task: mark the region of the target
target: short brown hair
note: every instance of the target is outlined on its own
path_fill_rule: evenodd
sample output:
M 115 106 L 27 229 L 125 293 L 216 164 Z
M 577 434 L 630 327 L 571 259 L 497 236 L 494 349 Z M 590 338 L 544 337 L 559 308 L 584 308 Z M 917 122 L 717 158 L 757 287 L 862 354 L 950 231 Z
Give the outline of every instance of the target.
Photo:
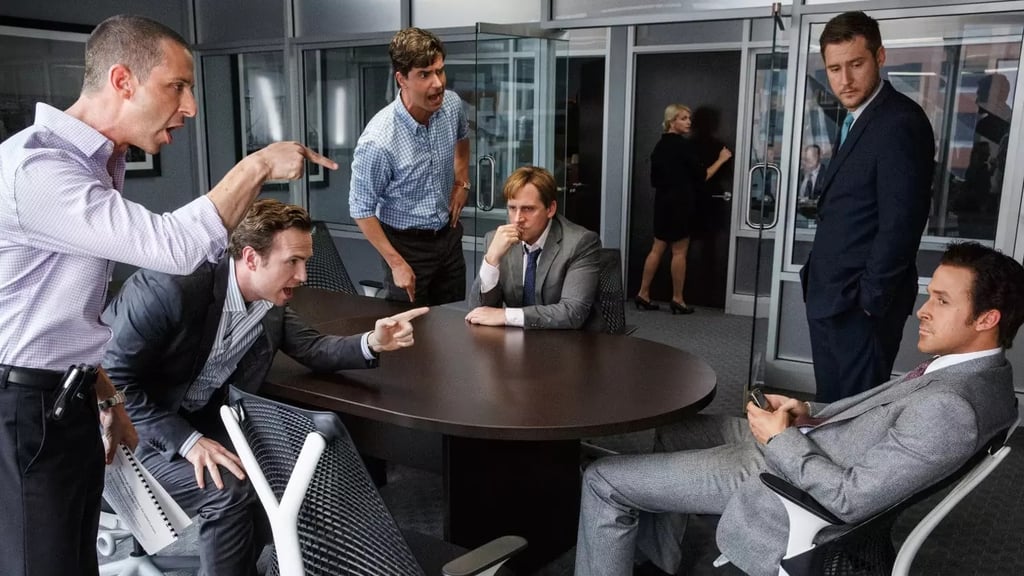
M 426 68 L 433 64 L 439 55 L 444 61 L 446 54 L 443 44 L 439 38 L 429 31 L 414 27 L 401 29 L 392 39 L 389 46 L 389 53 L 394 71 L 406 76 L 412 68 Z
M 286 229 L 296 228 L 310 233 L 314 227 L 307 211 L 302 207 L 284 203 L 274 199 L 263 199 L 255 202 L 250 208 L 245 217 L 231 235 L 228 248 L 229 254 L 236 259 L 240 258 L 244 248 L 250 245 L 261 257 L 266 257 L 271 250 L 275 234 Z
M 1000 311 L 1000 320 L 998 324 L 998 342 L 1005 350 L 1010 348 L 1020 326 L 1024 320 L 1024 267 L 1014 259 L 995 250 L 975 242 L 956 242 L 948 245 L 940 260 L 940 264 L 962 268 L 973 272 L 973 281 L 969 291 L 972 302 L 972 320 L 977 318 L 980 314 L 994 309 Z
M 528 184 L 534 185 L 538 191 L 542 202 L 547 209 L 557 198 L 557 186 L 553 175 L 547 170 L 541 167 L 533 166 L 522 166 L 513 172 L 505 182 L 503 193 L 506 201 L 511 200 L 518 191 Z
M 825 47 L 830 44 L 838 44 L 853 41 L 858 35 L 865 38 L 868 50 L 877 57 L 878 50 L 882 45 L 881 37 L 878 22 L 861 11 L 849 11 L 834 17 L 827 23 L 819 38 L 820 50 L 824 59 Z
M 101 89 L 110 68 L 119 64 L 126 66 L 141 82 L 145 82 L 152 69 L 161 64 L 164 60 L 162 41 L 167 40 L 188 49 L 188 44 L 178 33 L 163 24 L 144 17 L 132 15 L 117 15 L 106 19 L 93 30 L 86 44 L 85 57 L 85 69 L 82 89 L 83 93 L 95 92 Z

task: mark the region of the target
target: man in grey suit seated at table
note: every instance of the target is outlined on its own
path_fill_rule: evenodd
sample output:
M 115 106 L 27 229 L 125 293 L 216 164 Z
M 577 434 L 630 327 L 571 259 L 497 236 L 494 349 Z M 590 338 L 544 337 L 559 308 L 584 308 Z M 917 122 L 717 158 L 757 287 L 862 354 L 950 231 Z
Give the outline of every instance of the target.
M 517 326 L 529 329 L 580 329 L 592 318 L 595 323 L 599 315 L 590 315 L 598 287 L 600 241 L 597 234 L 573 223 L 557 213 L 557 187 L 551 173 L 540 167 L 524 166 L 511 173 L 504 186 L 509 222 L 486 234 L 485 243 L 488 248 L 468 299 L 471 310 L 465 318 L 469 323 L 496 326 Z
M 950 245 L 930 281 L 927 300 L 919 310 L 919 351 L 938 357 L 905 375 L 867 391 L 831 404 L 811 404 L 778 395 L 767 395 L 770 411 L 747 404 L 747 418 L 698 416 L 657 431 L 663 453 L 612 457 L 596 461 L 585 471 L 577 547 L 576 576 L 630 575 L 635 559 L 649 558 L 657 568 L 675 574 L 681 560 L 680 543 L 687 513 L 722 515 L 717 532 L 718 549 L 733 563 L 752 576 L 776 575 L 787 544 L 788 520 L 782 503 L 759 479 L 759 472 L 769 471 L 805 491 L 842 520 L 853 523 L 878 512 L 952 473 L 1017 418 L 1011 368 L 1004 356 L 1024 317 L 1024 267 L 1010 258 L 975 242 Z
M 287 306 L 295 288 L 306 280 L 305 264 L 312 254 L 312 223 L 305 209 L 272 200 L 259 200 L 251 208 L 229 239 L 229 257 L 202 266 L 189 276 L 177 276 L 142 270 L 131 276 L 101 318 L 114 332 L 102 364 L 116 388 L 124 393 L 126 409 L 140 436 L 136 456 L 190 515 L 199 514 L 200 575 L 240 575 L 253 573 L 257 554 L 254 520 L 263 512 L 220 420 L 219 408 L 225 401 L 229 384 L 254 392 L 263 381 L 278 349 L 315 371 L 330 372 L 345 369 L 376 367 L 379 353 L 413 345 L 413 328 L 409 320 L 428 311 L 422 307 L 377 321 L 373 331 L 348 337 L 324 335 L 311 328 Z

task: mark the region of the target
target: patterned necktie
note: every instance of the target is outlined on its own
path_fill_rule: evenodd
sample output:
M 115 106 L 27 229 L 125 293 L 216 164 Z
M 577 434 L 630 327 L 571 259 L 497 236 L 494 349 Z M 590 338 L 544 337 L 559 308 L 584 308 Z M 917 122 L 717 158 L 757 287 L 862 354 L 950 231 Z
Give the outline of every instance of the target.
M 848 112 L 844 120 L 841 131 L 840 140 L 840 147 L 842 146 L 846 139 L 854 121 L 855 120 L 853 114 Z
M 527 254 L 527 263 L 524 278 L 523 306 L 530 306 L 535 304 L 535 287 L 537 262 L 542 249 L 540 248 L 531 252 L 524 246 L 524 250 Z
M 905 374 L 903 379 L 904 381 L 913 379 L 922 376 L 925 372 L 928 366 L 934 359 L 930 359 L 920 364 L 912 370 Z

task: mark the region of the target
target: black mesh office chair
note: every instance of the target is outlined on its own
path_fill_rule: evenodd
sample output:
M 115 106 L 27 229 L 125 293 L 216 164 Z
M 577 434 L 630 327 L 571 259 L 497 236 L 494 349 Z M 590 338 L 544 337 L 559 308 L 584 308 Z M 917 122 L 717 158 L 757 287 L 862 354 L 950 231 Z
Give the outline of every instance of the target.
M 221 414 L 239 456 L 271 520 L 275 544 L 274 572 L 292 575 L 364 575 L 368 576 L 437 574 L 444 563 L 443 573 L 449 576 L 494 573 L 511 555 L 526 547 L 525 539 L 513 536 L 502 537 L 452 561 L 461 550 L 443 542 L 430 549 L 425 546 L 413 551 L 378 494 L 341 420 L 333 413 L 303 410 L 232 389 L 232 402 L 221 409 Z
M 933 529 L 950 511 L 1003 461 L 1012 449 L 1004 443 L 1016 426 L 1000 433 L 958 470 L 936 483 L 860 523 L 845 524 L 807 494 L 781 478 L 768 473 L 760 474 L 761 480 L 780 496 L 789 514 L 790 535 L 789 548 L 781 564 L 780 574 L 792 576 L 847 575 L 905 576 L 918 550 Z M 897 555 L 892 542 L 891 530 L 898 516 L 909 507 L 951 487 L 949 493 L 918 524 L 903 543 Z
M 610 334 L 626 334 L 632 332 L 625 322 L 624 302 L 625 298 L 622 282 L 620 251 L 614 248 L 603 248 L 600 252 L 600 256 L 598 288 L 594 304 L 603 322 L 603 331 Z
M 321 221 L 313 222 L 314 227 L 312 235 L 313 241 L 313 254 L 306 264 L 307 279 L 305 285 L 317 288 L 329 290 L 355 295 L 357 292 L 349 276 L 335 244 L 325 223 Z

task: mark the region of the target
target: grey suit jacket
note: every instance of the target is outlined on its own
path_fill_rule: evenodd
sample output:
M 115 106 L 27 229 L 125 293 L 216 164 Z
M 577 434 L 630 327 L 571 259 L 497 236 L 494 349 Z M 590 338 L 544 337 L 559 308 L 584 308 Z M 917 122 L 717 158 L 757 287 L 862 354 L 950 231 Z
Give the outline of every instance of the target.
M 481 283 L 478 273 L 468 299 L 471 309 L 479 306 L 506 307 L 522 307 L 524 312 L 524 329 L 578 329 L 588 322 L 598 286 L 600 241 L 597 234 L 573 223 L 556 213 L 537 266 L 535 305 L 523 307 L 523 253 L 515 246 L 505 254 L 499 264 L 499 282 L 493 289 L 481 294 Z M 485 245 L 490 246 L 494 233 L 490 232 L 485 235 Z
M 159 452 L 169 461 L 177 456 L 178 449 L 197 428 L 192 416 L 181 409 L 183 399 L 208 359 L 223 311 L 231 259 L 226 256 L 219 264 L 207 263 L 188 276 L 174 276 L 146 270 L 139 270 L 127 280 L 116 298 L 109 304 L 102 317 L 103 323 L 111 327 L 113 334 L 102 363 L 113 384 L 126 395 L 126 409 L 138 432 L 140 444 Z M 362 355 L 360 336 L 342 337 L 323 335 L 307 325 L 290 308 L 274 306 L 262 319 L 263 333 L 252 345 L 222 389 L 211 398 L 210 403 L 221 403 L 229 383 L 253 392 L 262 384 L 278 348 L 314 371 L 328 372 L 349 368 L 375 367 L 376 361 L 368 362 Z
M 805 435 L 795 428 L 788 429 L 762 448 L 756 442 L 751 449 L 762 451 L 767 470 L 782 477 L 808 493 L 847 523 L 861 520 L 934 483 L 956 470 L 985 445 L 995 434 L 1011 425 L 1016 419 L 1011 367 L 1002 354 L 964 362 L 907 381 L 899 378 L 855 396 L 828 405 L 812 415 L 829 419 Z M 720 551 L 740 568 L 752 575 L 776 574 L 786 547 L 789 526 L 783 505 L 755 476 L 745 479 L 727 505 L 718 527 L 717 540 Z

